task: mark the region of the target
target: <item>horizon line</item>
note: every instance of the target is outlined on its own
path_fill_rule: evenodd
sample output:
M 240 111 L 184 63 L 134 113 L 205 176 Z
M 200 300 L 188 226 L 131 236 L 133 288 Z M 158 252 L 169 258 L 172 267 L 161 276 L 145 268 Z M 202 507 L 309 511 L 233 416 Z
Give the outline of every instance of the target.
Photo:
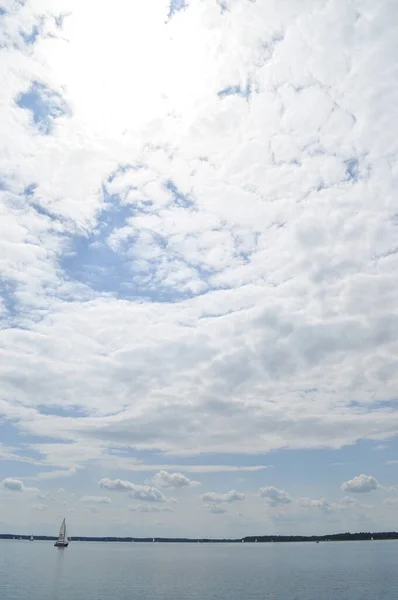
M 398 532 L 392 531 L 379 532 L 350 532 L 316 535 L 296 535 L 292 534 L 264 535 L 252 535 L 236 538 L 189 537 L 147 536 L 142 537 L 128 536 L 71 536 L 68 541 L 111 542 L 139 542 L 143 543 L 147 542 L 152 543 L 156 542 L 171 543 L 260 543 L 284 542 L 339 541 L 384 540 L 398 539 Z M 0 533 L 0 539 L 14 541 L 53 541 L 59 539 L 55 536 L 39 535 L 28 534 Z

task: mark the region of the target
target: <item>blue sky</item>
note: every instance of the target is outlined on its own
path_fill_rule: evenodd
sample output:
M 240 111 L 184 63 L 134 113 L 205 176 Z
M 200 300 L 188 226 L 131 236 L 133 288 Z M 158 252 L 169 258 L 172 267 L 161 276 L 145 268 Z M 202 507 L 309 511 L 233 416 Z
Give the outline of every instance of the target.
M 254 533 L 309 533 L 393 529 L 398 492 L 397 334 L 398 330 L 396 170 L 397 162 L 395 80 L 396 44 L 392 26 L 397 8 L 391 0 L 376 6 L 369 0 L 355 0 L 349 4 L 314 0 L 259 3 L 243 0 L 161 1 L 154 7 L 116 0 L 110 10 L 96 5 L 95 23 L 89 4 L 72 0 L 4 1 L 0 11 L 0 47 L 3 58 L 0 160 L 0 504 L 0 532 L 53 533 L 65 515 L 73 534 L 239 536 Z

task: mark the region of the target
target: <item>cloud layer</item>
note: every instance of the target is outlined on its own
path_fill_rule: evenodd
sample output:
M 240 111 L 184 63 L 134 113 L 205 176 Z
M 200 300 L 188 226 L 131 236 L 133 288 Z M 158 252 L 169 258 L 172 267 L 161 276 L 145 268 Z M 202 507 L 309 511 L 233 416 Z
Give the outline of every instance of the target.
M 364 438 L 388 438 L 396 433 L 398 421 L 391 402 L 396 388 L 395 342 L 398 323 L 395 279 L 397 232 L 393 202 L 395 139 L 391 134 L 396 118 L 392 79 L 386 76 L 396 59 L 392 45 L 375 43 L 380 26 L 388 38 L 390 1 L 373 8 L 371 23 L 362 1 L 347 5 L 287 2 L 285 9 L 240 1 L 229 11 L 218 11 L 210 0 L 187 8 L 169 21 L 162 2 L 154 12 L 140 7 L 141 28 L 124 35 L 126 24 L 138 22 L 131 2 L 119 0 L 114 10 L 115 35 L 105 51 L 100 33 L 109 15 L 99 7 L 95 25 L 85 4 L 59 2 L 69 17 L 59 22 L 50 2 L 45 19 L 31 1 L 14 7 L 2 18 L 3 38 L 9 46 L 3 82 L 4 136 L 8 146 L 0 152 L 2 208 L 3 358 L 1 365 L 4 388 L 2 410 L 24 433 L 110 445 L 116 441 L 136 447 L 180 453 L 203 451 L 263 451 L 285 447 L 340 447 Z M 125 57 L 138 55 L 148 61 L 130 64 L 137 85 L 133 89 L 124 75 Z M 21 36 L 17 21 L 39 26 L 34 40 Z M 154 74 L 149 88 L 139 83 L 149 70 Z M 363 47 L 375 48 L 371 58 L 363 62 Z M 158 43 L 152 52 L 142 30 Z M 24 373 L 24 384 L 12 376 L 16 369 Z M 391 93 L 367 93 L 387 85 Z M 68 411 L 77 401 L 80 419 Z M 320 55 L 309 50 L 319 43 L 323 50 Z M 24 65 L 25 77 L 17 77 L 18 65 Z M 257 23 L 246 36 L 247 23 Z M 217 427 L 224 420 L 223 436 Z
M 251 457 L 286 450 L 338 450 L 358 443 L 393 441 L 397 434 L 398 238 L 396 198 L 398 153 L 396 1 L 388 0 L 249 2 L 189 2 L 136 3 L 124 0 L 98 4 L 94 20 L 89 3 L 73 0 L 6 1 L 0 21 L 2 68 L 0 111 L 0 319 L 1 432 L 0 459 L 17 466 L 4 474 L 3 491 L 23 491 L 24 474 L 48 487 L 61 476 L 79 497 L 96 493 L 84 487 L 87 481 L 101 479 L 102 489 L 129 493 L 137 502 L 167 503 L 163 488 L 193 496 L 198 480 L 215 491 L 205 501 L 211 507 L 230 502 L 222 491 L 238 486 L 231 473 L 253 476 L 252 490 L 268 484 L 257 476 L 265 468 Z M 346 492 L 366 492 L 379 487 L 374 477 L 344 473 L 338 481 Z M 290 495 L 274 487 L 262 487 L 262 499 L 271 506 L 292 504 Z M 293 492 L 293 496 L 329 497 L 321 489 Z M 209 477 L 213 471 L 223 475 L 219 483 Z M 291 489 L 281 476 L 275 485 Z M 127 481 L 134 470 L 137 483 Z

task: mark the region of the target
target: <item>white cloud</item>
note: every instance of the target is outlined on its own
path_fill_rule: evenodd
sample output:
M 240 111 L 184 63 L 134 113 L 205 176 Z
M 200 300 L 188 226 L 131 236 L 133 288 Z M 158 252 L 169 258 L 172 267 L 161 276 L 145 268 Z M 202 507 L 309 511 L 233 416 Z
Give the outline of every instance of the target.
M 344 507 L 349 508 L 354 507 L 358 505 L 358 501 L 349 496 L 345 496 L 341 501 L 341 505 Z
M 201 484 L 198 481 L 192 480 L 180 473 L 170 473 L 164 470 L 160 470 L 153 478 L 153 482 L 156 487 L 173 488 L 179 488 L 197 486 Z
M 49 494 L 45 492 L 41 492 L 37 494 L 37 498 L 41 500 L 44 500 L 48 498 L 49 496 Z
M 99 483 L 100 487 L 108 489 L 114 491 L 124 492 L 128 492 L 134 489 L 135 485 L 128 481 L 124 481 L 119 479 L 113 480 L 106 478 L 102 478 Z
M 141 463 L 131 463 L 131 461 L 126 461 L 123 465 L 123 462 L 119 460 L 119 465 L 122 464 L 124 469 L 131 471 L 141 471 L 166 470 L 170 468 L 184 470 L 190 473 L 210 473 L 217 472 L 224 473 L 245 472 L 249 473 L 271 468 L 274 467 L 271 465 L 244 466 L 234 465 L 222 465 L 214 464 L 202 465 L 198 464 L 184 465 L 179 465 L 175 464 L 171 465 L 158 465 Z
M 26 487 L 22 481 L 17 479 L 11 478 L 5 478 L 0 484 L 0 486 L 9 491 L 16 492 L 39 492 L 38 488 L 32 487 Z
M 235 490 L 230 491 L 225 493 L 207 492 L 201 495 L 201 497 L 204 502 L 215 503 L 221 503 L 225 502 L 230 503 L 237 501 L 241 501 L 245 499 L 245 495 Z
M 8 478 L 7 478 L 2 481 L 1 485 L 6 489 L 11 491 L 24 492 L 26 489 L 22 481 L 16 479 Z
M 130 482 L 117 479 L 115 480 L 111 480 L 107 478 L 103 478 L 99 483 L 100 487 L 102 487 L 113 491 L 128 492 L 129 496 L 137 500 L 149 502 L 171 502 L 176 501 L 172 498 L 167 497 L 155 487 L 144 485 L 137 485 Z
M 29 464 L 33 464 L 35 465 L 40 464 L 40 462 L 30 457 L 21 455 L 16 452 L 17 448 L 6 445 L 0 442 L 0 460 L 5 461 L 10 461 L 21 462 Z
M 171 508 L 167 506 L 145 505 L 129 505 L 129 510 L 135 512 L 151 513 L 168 512 L 172 512 Z
M 174 501 L 174 499 L 167 497 L 155 487 L 149 486 L 136 485 L 129 495 L 133 498 L 137 500 L 149 502 L 167 502 Z
M 329 508 L 330 504 L 325 498 L 316 499 L 312 499 L 305 497 L 300 497 L 302 498 L 297 498 L 297 501 L 300 506 L 306 508 L 320 508 L 324 509 Z
M 105 496 L 91 496 L 87 495 L 80 498 L 80 502 L 84 503 L 103 504 L 111 504 L 111 501 L 112 502 L 110 498 Z
M 383 500 L 384 503 L 390 505 L 394 505 L 398 504 L 398 497 L 389 497 Z
M 55 479 L 65 477 L 71 477 L 75 475 L 76 474 L 76 470 L 75 468 L 71 468 L 67 470 L 57 470 L 45 472 L 41 472 L 37 473 L 36 478 L 40 480 Z
M 259 489 L 259 496 L 265 500 L 270 506 L 276 506 L 281 505 L 288 504 L 292 503 L 292 499 L 290 495 L 286 492 L 278 489 L 274 487 L 270 486 L 271 487 L 264 487 Z
M 48 509 L 48 506 L 44 504 L 33 504 L 35 505 L 31 505 L 31 508 L 38 511 L 44 511 Z
M 380 487 L 378 481 L 374 477 L 362 474 L 361 474 L 350 480 L 342 483 L 341 488 L 345 491 L 353 493 L 365 493 L 370 492 L 379 488 Z
M 206 504 L 205 506 L 208 511 L 209 512 L 215 514 L 224 514 L 228 511 L 225 508 L 216 503 L 212 503 L 210 504 Z
M 335 511 L 350 511 L 350 517 L 358 517 L 359 515 L 363 515 L 368 511 L 374 511 L 375 506 L 373 505 L 362 503 L 355 499 L 349 496 L 345 496 L 338 502 L 334 503 L 330 503 L 329 508 Z

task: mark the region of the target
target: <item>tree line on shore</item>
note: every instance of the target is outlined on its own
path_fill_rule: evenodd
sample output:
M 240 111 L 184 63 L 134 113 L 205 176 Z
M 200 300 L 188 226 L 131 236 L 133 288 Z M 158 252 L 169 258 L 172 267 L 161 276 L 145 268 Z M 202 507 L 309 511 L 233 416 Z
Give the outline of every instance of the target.
M 267 535 L 247 536 L 243 538 L 234 539 L 206 538 L 184 538 L 162 537 L 155 538 L 149 537 L 142 538 L 136 537 L 116 537 L 112 536 L 104 537 L 74 536 L 69 540 L 74 541 L 101 542 L 147 542 L 190 543 L 275 543 L 302 542 L 322 542 L 345 541 L 386 540 L 391 540 L 398 539 L 398 532 L 371 532 L 349 533 L 342 533 L 318 536 L 288 535 Z M 0 539 L 13 540 L 31 540 L 31 535 L 9 534 L 0 534 Z M 46 541 L 53 541 L 58 538 L 52 536 L 36 535 L 33 540 Z

